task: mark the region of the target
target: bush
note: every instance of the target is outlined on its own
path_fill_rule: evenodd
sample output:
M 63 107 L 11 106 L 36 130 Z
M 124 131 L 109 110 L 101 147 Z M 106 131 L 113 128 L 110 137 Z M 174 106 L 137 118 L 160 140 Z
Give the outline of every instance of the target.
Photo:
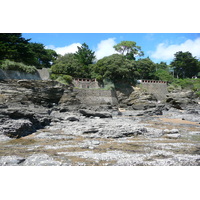
M 53 72 L 50 76 L 50 78 L 59 82 L 63 84 L 67 85 L 71 84 L 73 79 L 72 76 L 68 75 L 53 74 Z
M 28 73 L 35 73 L 37 69 L 35 69 L 37 68 L 33 66 L 29 66 L 19 62 L 9 61 L 11 60 L 4 60 L 6 61 L 2 61 L 0 67 L 3 70 L 11 70 L 22 71 Z
M 72 76 L 68 75 L 63 75 L 63 79 L 69 84 L 71 84 L 73 79 Z

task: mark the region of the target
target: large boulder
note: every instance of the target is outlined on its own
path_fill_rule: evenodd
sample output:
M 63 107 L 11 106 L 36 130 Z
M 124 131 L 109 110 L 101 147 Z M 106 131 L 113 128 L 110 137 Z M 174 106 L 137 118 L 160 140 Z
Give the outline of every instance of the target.
M 45 127 L 45 126 L 50 124 L 51 120 L 50 116 L 49 115 L 48 110 L 43 110 L 42 108 L 34 109 L 31 110 L 26 108 L 15 107 L 15 108 L 4 109 L 0 109 L 0 117 L 1 115 L 0 124 L 0 131 L 1 133 L 10 137 L 14 137 L 19 138 L 25 136 L 34 132 L 38 129 Z
M 166 102 L 172 107 L 176 108 L 177 109 L 181 109 L 181 110 L 185 109 L 189 106 L 197 104 L 196 99 L 195 101 L 196 95 L 195 96 L 194 92 L 190 91 L 183 91 L 185 92 L 181 91 L 183 92 L 171 93 L 167 94 Z

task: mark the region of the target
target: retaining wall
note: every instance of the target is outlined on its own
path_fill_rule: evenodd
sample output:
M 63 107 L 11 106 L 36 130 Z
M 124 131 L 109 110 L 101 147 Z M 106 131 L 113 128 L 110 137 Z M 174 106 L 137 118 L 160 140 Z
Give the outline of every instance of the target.
M 47 68 L 42 68 L 44 69 L 38 69 L 35 73 L 31 74 L 33 73 L 28 73 L 20 71 L 10 70 L 4 70 L 0 69 L 0 79 L 3 80 L 10 79 L 14 79 L 21 80 L 19 79 L 35 80 L 49 80 L 49 72 Z
M 141 80 L 139 86 L 147 91 L 147 92 L 152 93 L 155 95 L 158 100 L 164 100 L 166 98 L 166 94 L 168 94 L 167 86 L 167 82 L 163 81 L 145 80 Z
M 74 91 L 77 92 L 76 98 L 78 99 L 83 103 L 87 105 L 108 105 L 106 104 L 117 105 L 118 103 L 118 101 L 116 96 L 116 92 L 113 90 L 107 90 L 89 89 L 79 89 L 75 88 Z

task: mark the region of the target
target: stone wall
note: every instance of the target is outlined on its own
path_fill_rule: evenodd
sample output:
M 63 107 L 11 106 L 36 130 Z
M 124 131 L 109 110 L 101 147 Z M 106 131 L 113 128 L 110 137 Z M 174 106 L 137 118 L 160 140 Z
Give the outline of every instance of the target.
M 90 89 L 79 89 L 75 88 L 74 91 L 77 92 L 76 98 L 80 100 L 81 103 L 88 105 L 107 105 L 105 104 L 117 105 L 118 103 L 118 102 L 115 91 L 113 90 L 108 90 Z
M 84 89 L 89 88 L 100 88 L 98 83 L 99 82 L 95 80 L 97 79 L 92 79 L 80 78 L 76 78 L 78 79 L 73 79 L 73 82 L 72 82 L 74 86 L 74 87 L 81 88 L 86 88 Z
M 163 100 L 165 99 L 167 94 L 168 94 L 167 86 L 167 82 L 163 81 L 147 80 L 141 80 L 139 86 L 144 89 L 148 92 L 154 94 L 157 99 L 159 100 Z
M 20 71 L 10 70 L 4 70 L 0 69 L 0 80 L 14 79 L 21 80 L 19 79 L 35 80 L 49 80 L 49 72 L 47 68 L 42 68 L 44 69 L 38 69 L 35 73 L 31 74 L 33 73 L 28 73 Z

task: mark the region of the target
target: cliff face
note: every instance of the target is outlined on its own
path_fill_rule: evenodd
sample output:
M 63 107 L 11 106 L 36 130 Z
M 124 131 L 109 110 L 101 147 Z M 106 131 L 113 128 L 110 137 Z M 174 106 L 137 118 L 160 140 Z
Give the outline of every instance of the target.
M 68 88 L 64 87 L 64 86 L 53 81 L 45 81 L 19 80 L 3 80 L 5 81 L 0 81 L 0 104 L 17 104 L 26 105 L 35 104 L 47 107 L 50 107 L 58 103 L 63 94 L 64 90 L 68 90 Z
M 42 128 L 47 125 L 51 122 L 50 112 L 52 111 L 49 109 L 58 104 L 65 90 L 69 90 L 68 88 L 53 81 L 43 81 L 21 80 L 1 80 L 0 83 L 0 134 L 6 135 L 10 137 L 14 137 L 18 138 L 29 134 L 34 132 L 38 129 Z

